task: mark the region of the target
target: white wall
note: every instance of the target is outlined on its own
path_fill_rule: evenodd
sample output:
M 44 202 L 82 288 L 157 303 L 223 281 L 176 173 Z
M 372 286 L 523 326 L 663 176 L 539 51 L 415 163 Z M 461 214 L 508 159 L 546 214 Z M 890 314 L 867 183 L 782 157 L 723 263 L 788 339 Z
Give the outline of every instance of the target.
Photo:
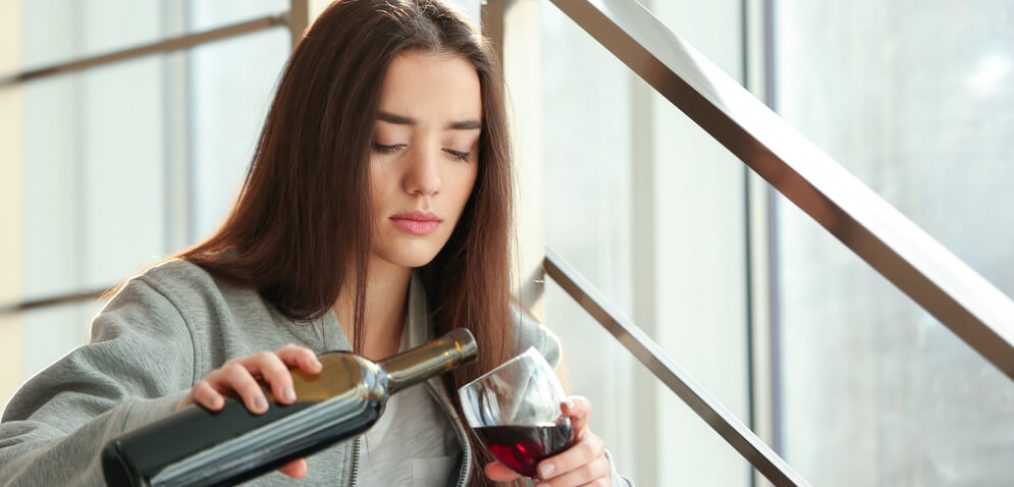
M 20 300 L 23 295 L 23 281 L 24 267 L 22 262 L 23 244 L 20 236 L 24 230 L 25 220 L 23 212 L 23 131 L 21 121 L 23 106 L 22 90 L 15 88 L 0 89 L 0 158 L 3 177 L 0 177 L 0 302 L 7 303 Z M 9 1 L 0 3 L 0 73 L 16 72 L 21 68 L 22 2 Z M 0 404 L 6 403 L 6 399 L 20 383 L 24 353 L 20 346 L 7 346 L 5 353 L 0 354 Z M 0 344 L 20 344 L 23 340 L 23 321 L 20 315 L 0 315 Z

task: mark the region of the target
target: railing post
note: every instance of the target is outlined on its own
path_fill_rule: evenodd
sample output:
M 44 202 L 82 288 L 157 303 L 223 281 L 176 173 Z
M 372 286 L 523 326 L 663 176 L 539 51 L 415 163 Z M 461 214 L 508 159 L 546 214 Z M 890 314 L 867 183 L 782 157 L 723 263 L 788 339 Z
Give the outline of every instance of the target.
M 301 39 L 310 23 L 310 19 L 309 0 L 290 0 L 290 8 L 286 18 L 291 40 L 291 47 L 293 51 Z

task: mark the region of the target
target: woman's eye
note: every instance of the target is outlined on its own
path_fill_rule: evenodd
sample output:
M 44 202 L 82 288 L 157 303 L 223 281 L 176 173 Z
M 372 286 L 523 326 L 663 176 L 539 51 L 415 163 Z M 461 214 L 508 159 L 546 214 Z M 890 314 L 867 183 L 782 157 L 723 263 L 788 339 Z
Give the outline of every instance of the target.
M 445 149 L 446 152 L 451 155 L 456 159 L 462 161 L 467 161 L 470 154 L 470 152 L 461 152 L 448 149 Z
M 373 146 L 373 150 L 377 152 L 386 153 L 392 153 L 398 150 L 402 146 L 398 145 L 385 145 L 374 143 Z

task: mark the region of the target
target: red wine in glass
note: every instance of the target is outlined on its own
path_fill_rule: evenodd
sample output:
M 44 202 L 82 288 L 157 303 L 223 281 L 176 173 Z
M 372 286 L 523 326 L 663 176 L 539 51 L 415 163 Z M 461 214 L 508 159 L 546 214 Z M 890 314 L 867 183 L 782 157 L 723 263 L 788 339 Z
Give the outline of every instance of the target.
M 564 450 L 571 445 L 572 429 L 570 421 L 564 418 L 556 423 L 546 423 L 534 425 L 516 425 L 484 426 L 473 429 L 493 456 L 510 468 L 528 477 L 535 478 L 537 474 L 536 468 L 540 461 Z
M 529 478 L 536 478 L 538 462 L 568 448 L 573 443 L 572 426 L 569 418 L 561 415 L 561 404 L 565 399 L 563 389 L 553 369 L 535 348 L 529 349 L 462 387 L 458 390 L 463 411 L 468 423 L 490 453 L 509 468 Z

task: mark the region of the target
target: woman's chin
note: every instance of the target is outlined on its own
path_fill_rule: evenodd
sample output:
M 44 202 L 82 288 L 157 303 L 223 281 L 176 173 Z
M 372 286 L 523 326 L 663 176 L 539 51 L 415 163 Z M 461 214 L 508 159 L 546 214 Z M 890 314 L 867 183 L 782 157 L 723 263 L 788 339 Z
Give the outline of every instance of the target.
M 407 246 L 397 249 L 392 252 L 386 252 L 378 253 L 377 257 L 395 266 L 409 268 L 417 268 L 422 267 L 428 264 L 434 259 L 437 254 L 437 250 L 423 249 L 412 249 Z

